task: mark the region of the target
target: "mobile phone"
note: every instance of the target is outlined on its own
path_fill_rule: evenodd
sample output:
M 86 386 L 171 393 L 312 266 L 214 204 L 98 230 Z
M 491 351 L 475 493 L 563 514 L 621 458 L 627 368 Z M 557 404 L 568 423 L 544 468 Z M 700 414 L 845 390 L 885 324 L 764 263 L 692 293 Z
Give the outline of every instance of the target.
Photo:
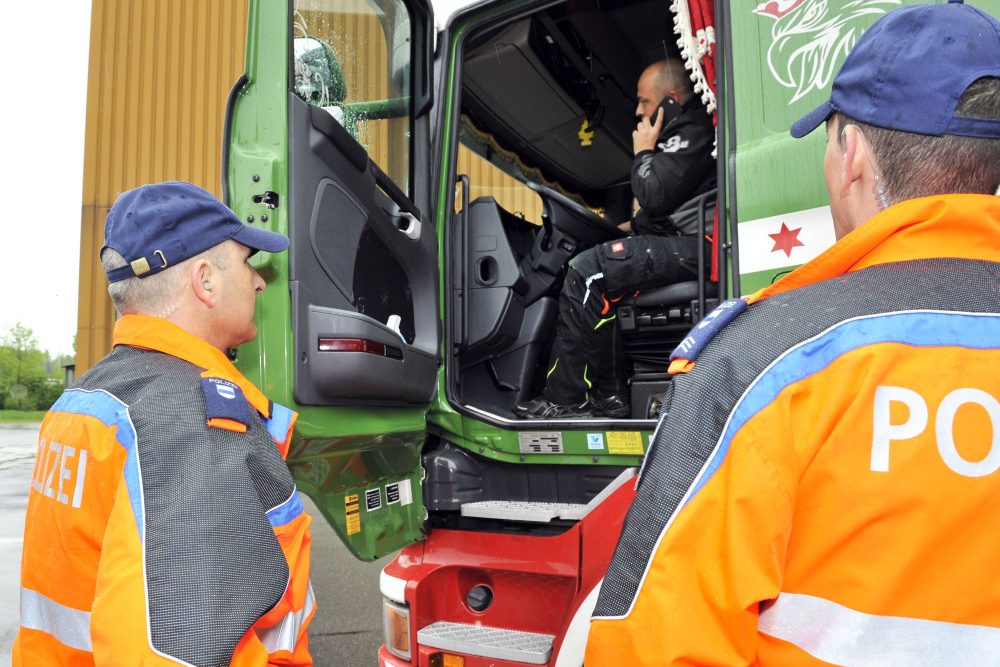
M 665 97 L 660 103 L 658 108 L 663 110 L 662 113 L 662 123 L 661 127 L 665 127 L 674 119 L 682 114 L 682 107 L 672 97 Z M 651 124 L 655 122 L 655 115 L 650 120 Z

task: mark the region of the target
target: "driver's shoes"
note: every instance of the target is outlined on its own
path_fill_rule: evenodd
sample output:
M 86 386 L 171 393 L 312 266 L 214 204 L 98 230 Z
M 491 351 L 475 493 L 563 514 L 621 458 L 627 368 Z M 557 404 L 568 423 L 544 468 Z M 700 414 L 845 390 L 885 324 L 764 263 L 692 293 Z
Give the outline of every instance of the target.
M 597 416 L 617 419 L 630 417 L 630 403 L 626 394 L 622 393 L 613 393 L 605 395 L 595 391 L 589 402 Z
M 592 404 L 589 400 L 577 405 L 563 405 L 554 403 L 541 396 L 516 404 L 513 408 L 514 414 L 520 417 L 530 419 L 592 418 L 596 416 Z

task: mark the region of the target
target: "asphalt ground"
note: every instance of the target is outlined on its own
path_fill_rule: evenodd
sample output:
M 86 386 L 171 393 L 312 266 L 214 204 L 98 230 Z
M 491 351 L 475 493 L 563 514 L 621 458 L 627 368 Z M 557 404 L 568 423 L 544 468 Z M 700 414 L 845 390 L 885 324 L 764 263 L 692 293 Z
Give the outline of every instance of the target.
M 377 664 L 377 651 L 382 639 L 382 606 L 378 583 L 380 571 L 390 557 L 371 563 L 357 561 L 347 550 L 307 497 L 303 496 L 305 508 L 314 518 L 312 531 L 313 541 L 311 576 L 319 607 L 310 628 L 310 645 L 315 664 L 321 667 L 365 667 Z M 0 665 L 10 664 L 12 646 L 18 627 L 20 561 L 27 494 L 37 446 L 38 424 L 0 424 Z

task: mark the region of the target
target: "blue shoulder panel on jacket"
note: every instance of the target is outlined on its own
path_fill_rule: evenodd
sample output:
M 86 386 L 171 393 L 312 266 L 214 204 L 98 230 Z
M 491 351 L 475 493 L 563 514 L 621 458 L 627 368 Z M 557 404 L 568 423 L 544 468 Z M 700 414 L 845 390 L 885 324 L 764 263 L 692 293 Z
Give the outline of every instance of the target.
M 748 302 L 740 297 L 723 302 L 696 325 L 691 330 L 671 354 L 670 360 L 680 359 L 694 361 L 709 342 L 726 326 L 748 308 Z
M 279 444 L 284 444 L 287 435 L 293 419 L 296 413 L 285 406 L 271 402 L 271 418 L 264 420 L 265 424 L 272 438 Z

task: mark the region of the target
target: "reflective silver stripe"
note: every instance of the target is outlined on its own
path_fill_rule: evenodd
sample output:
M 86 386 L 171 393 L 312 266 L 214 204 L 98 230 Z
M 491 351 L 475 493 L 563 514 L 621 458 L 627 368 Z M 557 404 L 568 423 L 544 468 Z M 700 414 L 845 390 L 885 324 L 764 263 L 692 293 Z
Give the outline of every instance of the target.
M 651 171 L 651 165 L 653 154 L 644 154 L 641 158 L 641 162 L 638 170 L 639 178 L 646 179 Z
M 585 294 L 582 300 L 582 304 L 585 305 L 589 297 L 591 283 L 595 280 L 604 278 L 604 273 L 596 273 L 587 278 L 585 282 L 586 289 Z
M 282 650 L 293 651 L 295 647 L 303 626 L 315 607 L 315 598 L 311 582 L 308 587 L 306 599 L 303 609 L 288 614 L 278 623 L 268 628 L 256 630 L 257 636 L 270 654 Z
M 20 626 L 26 628 L 46 632 L 68 647 L 84 651 L 92 651 L 90 632 L 90 613 L 65 606 L 35 591 L 22 587 L 20 593 Z
M 900 617 L 865 614 L 825 599 L 801 594 L 781 593 L 773 604 L 760 614 L 758 628 L 760 632 L 789 642 L 821 660 L 839 665 L 864 666 L 903 665 L 912 666 L 929 665 L 976 665 L 995 664 L 1000 653 L 1000 628 Z

